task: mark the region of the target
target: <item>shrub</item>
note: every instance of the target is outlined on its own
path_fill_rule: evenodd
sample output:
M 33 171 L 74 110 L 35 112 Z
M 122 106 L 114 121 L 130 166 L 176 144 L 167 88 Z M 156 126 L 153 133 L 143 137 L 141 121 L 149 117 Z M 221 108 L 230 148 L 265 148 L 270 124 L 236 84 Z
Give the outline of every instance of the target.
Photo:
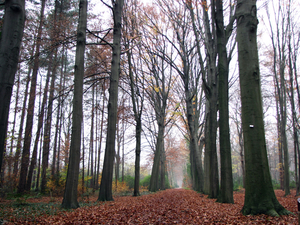
M 116 186 L 116 181 L 114 180 L 112 184 L 112 189 L 115 194 L 120 194 L 124 193 L 123 194 L 128 192 L 130 191 L 129 187 L 126 182 L 127 181 L 119 182 L 118 182 Z
M 48 191 L 54 196 L 61 196 L 63 195 L 65 186 L 66 178 L 65 176 L 61 176 L 61 175 L 57 177 L 55 176 L 51 176 L 50 179 L 48 179 L 46 186 Z
M 134 187 L 134 182 L 135 178 L 129 175 L 125 175 L 127 176 L 124 176 L 124 180 L 126 183 L 129 189 L 133 189 Z M 120 178 L 119 180 L 121 180 Z
M 150 183 L 151 175 L 147 175 L 149 176 L 145 176 L 143 180 L 140 181 L 140 186 L 146 187 L 149 188 Z

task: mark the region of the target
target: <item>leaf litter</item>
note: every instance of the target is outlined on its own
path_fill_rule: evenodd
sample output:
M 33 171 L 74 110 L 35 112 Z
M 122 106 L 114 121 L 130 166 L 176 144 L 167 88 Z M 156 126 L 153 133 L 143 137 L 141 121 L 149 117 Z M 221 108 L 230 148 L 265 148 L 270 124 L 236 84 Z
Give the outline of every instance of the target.
M 72 224 L 76 225 L 91 224 L 298 224 L 297 211 L 297 198 L 293 189 L 291 195 L 285 197 L 284 192 L 276 189 L 275 193 L 279 201 L 285 208 L 294 213 L 294 215 L 290 215 L 277 217 L 272 217 L 267 215 L 245 216 L 240 213 L 244 203 L 244 195 L 243 191 L 234 193 L 234 204 L 217 203 L 215 199 L 209 199 L 206 195 L 200 194 L 192 190 L 178 189 L 169 189 L 164 191 L 160 191 L 156 193 L 135 197 L 128 196 L 122 197 L 115 197 L 115 200 L 111 202 L 98 202 L 92 205 L 84 206 L 74 210 L 61 210 L 54 215 L 41 215 L 33 218 L 27 217 L 23 218 L 17 217 L 2 218 L 5 224 Z M 96 197 L 92 200 L 96 201 Z

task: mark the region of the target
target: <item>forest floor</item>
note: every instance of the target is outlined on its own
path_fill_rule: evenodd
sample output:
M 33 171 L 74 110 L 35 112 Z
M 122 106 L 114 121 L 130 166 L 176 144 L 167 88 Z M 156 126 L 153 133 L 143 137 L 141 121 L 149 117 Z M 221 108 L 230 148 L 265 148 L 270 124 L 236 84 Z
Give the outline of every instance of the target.
M 223 204 L 217 203 L 215 199 L 210 199 L 203 195 L 191 190 L 179 189 L 170 189 L 156 193 L 135 197 L 128 196 L 122 197 L 114 197 L 114 201 L 108 202 L 96 202 L 97 197 L 89 197 L 89 203 L 82 203 L 80 208 L 73 210 L 63 210 L 59 207 L 63 198 L 55 198 L 45 197 L 14 200 L 0 200 L 0 223 L 7 224 L 101 224 L 298 224 L 297 209 L 297 198 L 295 195 L 295 190 L 292 190 L 292 194 L 285 197 L 283 191 L 277 190 L 275 192 L 279 201 L 285 208 L 294 213 L 294 215 L 275 217 L 265 215 L 247 216 L 243 216 L 240 212 L 243 206 L 244 200 L 244 195 L 243 191 L 234 193 L 234 204 Z

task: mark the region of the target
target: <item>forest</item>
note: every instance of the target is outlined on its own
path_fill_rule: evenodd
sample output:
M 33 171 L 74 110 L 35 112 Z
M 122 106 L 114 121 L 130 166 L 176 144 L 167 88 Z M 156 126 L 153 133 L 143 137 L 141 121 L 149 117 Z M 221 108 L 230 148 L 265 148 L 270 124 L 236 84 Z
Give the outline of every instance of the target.
M 254 215 L 283 216 L 292 214 L 294 210 L 284 203 L 284 197 L 294 201 L 300 190 L 300 156 L 299 141 L 300 95 L 298 70 L 300 38 L 299 15 L 300 3 L 296 0 L 198 0 L 155 0 L 149 1 L 127 0 L 78 0 L 4 0 L 0 5 L 0 188 L 1 201 L 15 200 L 22 203 L 30 196 L 58 197 L 61 209 L 76 209 L 82 206 L 80 199 L 94 198 L 94 202 L 122 202 L 120 195 L 140 196 L 149 200 L 145 195 L 160 197 L 160 192 L 167 189 L 165 196 L 190 197 L 196 194 L 218 203 L 239 204 L 242 215 Z M 182 223 L 194 223 L 190 220 L 173 220 Z M 189 189 L 184 192 L 175 188 Z M 124 201 L 140 203 L 130 199 Z M 144 222 L 137 219 L 134 223 Z M 236 193 L 244 193 L 242 197 Z

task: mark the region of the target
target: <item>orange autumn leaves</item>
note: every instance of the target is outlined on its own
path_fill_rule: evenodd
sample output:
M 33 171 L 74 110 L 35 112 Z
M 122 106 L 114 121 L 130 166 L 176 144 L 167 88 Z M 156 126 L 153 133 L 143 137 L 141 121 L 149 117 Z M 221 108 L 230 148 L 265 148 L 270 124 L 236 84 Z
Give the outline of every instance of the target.
M 248 216 L 243 216 L 240 212 L 243 206 L 244 197 L 244 193 L 234 193 L 235 204 L 226 204 L 216 203 L 215 199 L 208 199 L 207 196 L 203 195 L 191 190 L 177 189 L 170 189 L 153 194 L 146 195 L 138 197 L 116 197 L 114 202 L 100 202 L 92 206 L 79 208 L 69 212 L 61 212 L 54 216 L 43 216 L 36 218 L 34 222 L 28 222 L 28 224 L 297 224 L 297 216 L 293 215 L 277 217 L 271 217 L 266 215 Z M 284 198 L 284 192 L 280 191 L 275 191 L 280 203 L 295 214 L 297 209 L 295 193 Z M 15 221 L 14 223 L 25 224 L 25 221 Z

